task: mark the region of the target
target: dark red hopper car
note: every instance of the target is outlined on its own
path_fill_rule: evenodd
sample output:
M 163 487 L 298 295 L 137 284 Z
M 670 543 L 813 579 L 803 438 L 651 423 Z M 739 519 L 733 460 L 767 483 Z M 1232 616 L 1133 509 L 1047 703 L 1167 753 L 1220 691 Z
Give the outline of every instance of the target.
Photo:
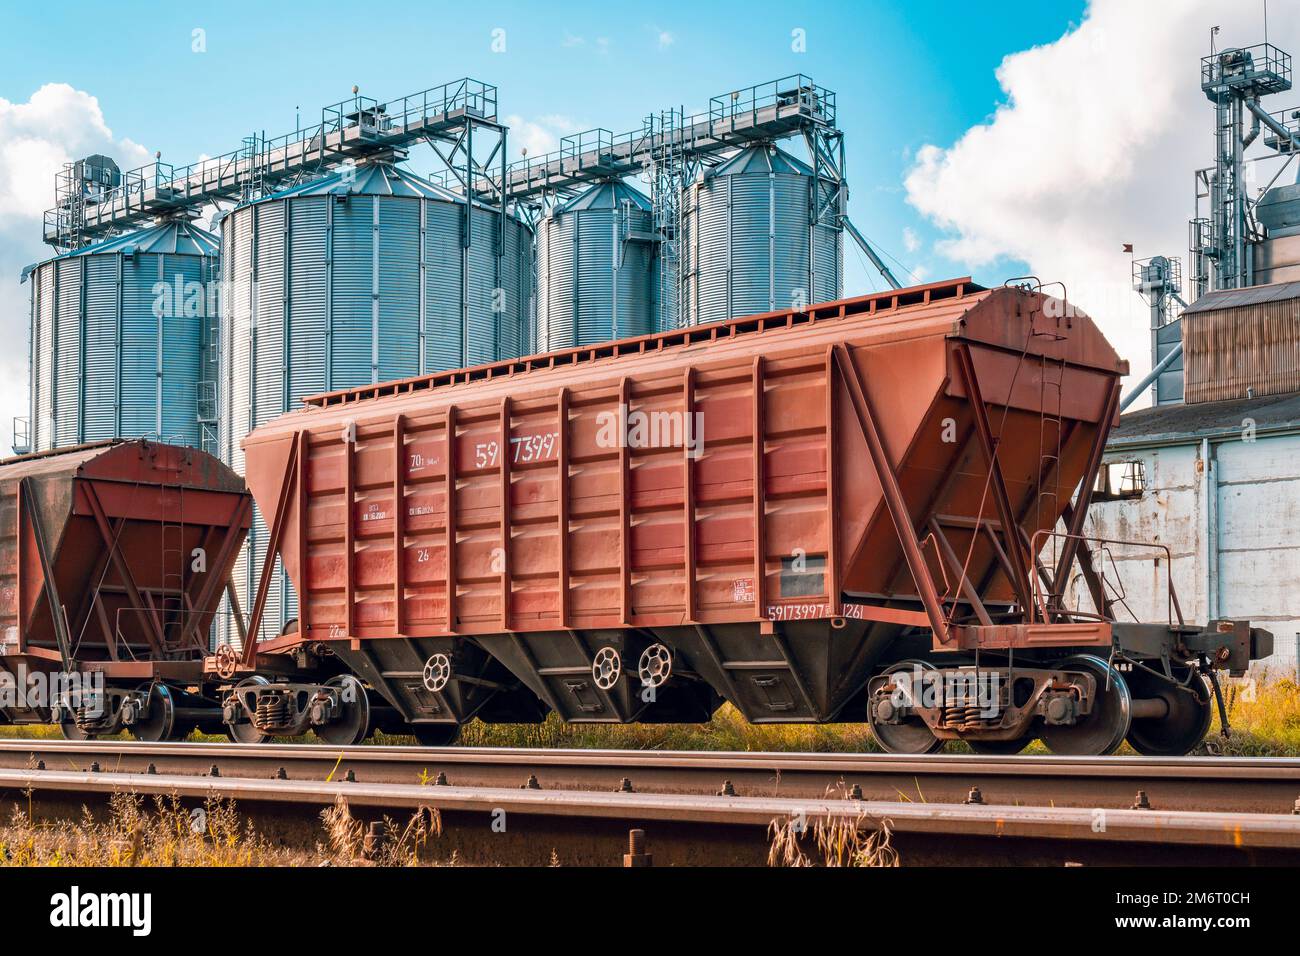
M 129 728 L 138 737 L 154 740 L 182 736 L 200 724 L 221 730 L 218 684 L 203 678 L 203 659 L 210 653 L 209 634 L 237 552 L 250 524 L 252 504 L 241 479 L 218 460 L 198 450 L 141 440 L 114 440 L 0 461 L 0 663 L 10 694 L 0 709 L 8 723 L 60 721 L 67 736 L 110 734 Z M 69 688 L 50 679 L 57 675 L 102 676 L 101 699 L 93 706 L 62 706 L 29 679 L 36 674 L 43 687 Z
M 464 720 L 536 720 L 552 709 L 569 721 L 704 721 L 726 698 L 752 722 L 869 721 L 887 749 L 926 750 L 958 736 L 990 749 L 1015 750 L 1037 735 L 1062 752 L 1109 752 L 1126 737 L 1151 752 L 1184 752 L 1205 734 L 1211 695 L 1200 675 L 1216 664 L 1238 670 L 1266 650 L 1267 633 L 1227 622 L 1185 625 L 1171 590 L 1169 620 L 1121 624 L 1081 531 L 1125 366 L 1089 318 L 1036 288 L 984 289 L 964 279 L 321 396 L 253 432 L 245 442 L 248 481 L 301 603 L 295 628 L 220 661 L 241 702 L 226 713 L 246 739 L 313 727 L 328 739 L 349 740 L 375 725 L 408 728 L 427 741 L 449 741 Z M 1067 610 L 1058 586 L 1080 566 L 1093 607 Z M 990 694 L 976 704 L 948 686 L 976 663 Z M 1129 666 L 1173 656 L 1167 673 Z M 270 684 L 245 678 L 269 669 L 283 676 Z

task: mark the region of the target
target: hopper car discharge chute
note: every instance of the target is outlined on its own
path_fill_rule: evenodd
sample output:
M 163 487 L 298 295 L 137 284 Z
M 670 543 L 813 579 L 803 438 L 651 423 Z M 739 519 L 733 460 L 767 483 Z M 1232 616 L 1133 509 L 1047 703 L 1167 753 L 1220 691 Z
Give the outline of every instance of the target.
M 1184 623 L 1171 586 L 1168 620 L 1132 622 L 1099 560 L 1106 545 L 1085 539 L 1085 517 L 1126 368 L 1090 318 L 1034 285 L 986 289 L 962 279 L 312 397 L 246 438 L 247 480 L 299 602 L 298 619 L 278 634 L 260 634 L 260 614 L 274 566 L 267 561 L 249 620 L 254 639 L 209 661 L 229 691 L 224 715 L 242 740 L 311 729 L 332 742 L 359 741 L 372 726 L 405 729 L 427 744 L 451 742 L 464 721 L 538 721 L 549 711 L 578 722 L 704 722 L 726 699 L 753 723 L 868 721 L 886 750 L 925 753 L 957 738 L 984 752 L 1014 752 L 1039 736 L 1058 753 L 1110 753 L 1126 738 L 1142 753 L 1185 753 L 1202 740 L 1211 717 L 1215 667 L 1239 673 L 1270 650 L 1271 636 L 1242 622 Z M 1076 572 L 1087 585 L 1077 607 L 1067 607 L 1064 593 Z
M 0 708 L 3 723 L 59 723 L 67 737 L 78 739 L 127 731 L 143 740 L 179 739 L 197 727 L 214 732 L 222 731 L 220 683 L 203 675 L 212 625 L 252 514 L 252 500 L 239 476 L 213 457 L 195 449 L 144 440 L 110 440 L 0 461 Z

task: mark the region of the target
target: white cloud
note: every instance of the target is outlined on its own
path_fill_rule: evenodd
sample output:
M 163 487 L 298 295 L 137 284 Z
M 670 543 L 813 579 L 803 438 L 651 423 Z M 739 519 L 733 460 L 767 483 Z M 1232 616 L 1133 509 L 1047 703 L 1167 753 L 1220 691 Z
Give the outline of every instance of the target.
M 674 44 L 676 39 L 674 34 L 669 31 L 656 28 L 657 40 L 659 49 L 666 49 L 670 47 Z
M 910 227 L 905 227 L 902 234 L 902 237 L 905 249 L 908 253 L 914 253 L 918 251 L 922 244 L 920 239 L 916 232 Z
M 0 98 L 0 340 L 10 344 L 0 355 L 0 455 L 9 452 L 12 417 L 27 415 L 29 286 L 18 282 L 23 266 L 50 256 L 55 251 L 42 242 L 43 212 L 54 205 L 55 176 L 65 162 L 99 152 L 113 157 L 124 170 L 146 163 L 149 152 L 129 139 L 114 139 L 95 97 L 61 82 L 42 85 L 25 103 L 16 103 Z
M 935 248 L 965 268 L 979 269 L 1005 258 L 1021 260 L 1046 281 L 1065 281 L 1074 302 L 1097 319 L 1110 340 L 1131 363 L 1135 379 L 1150 369 L 1148 319 L 1145 305 L 1131 287 L 1129 256 L 1121 251 L 1123 243 L 1133 243 L 1137 257 L 1165 254 L 1186 258 L 1187 221 L 1193 214 L 1193 171 L 1212 162 L 1213 112 L 1198 84 L 1198 59 L 1207 53 L 1211 25 L 1224 24 L 1218 47 L 1260 43 L 1263 26 L 1231 0 L 1093 0 L 1083 21 L 1057 41 L 1006 57 L 997 71 L 1007 101 L 986 121 L 969 129 L 950 147 L 927 145 L 918 151 L 905 183 L 909 202 L 948 234 Z M 1300 53 L 1300 11 L 1275 5 L 1269 22 L 1271 42 Z M 1270 109 L 1293 105 L 1285 94 Z
M 520 148 L 526 148 L 528 157 L 536 157 L 559 148 L 560 138 L 580 131 L 586 128 L 567 116 L 560 114 L 545 114 L 532 119 L 527 119 L 517 114 L 506 116 L 505 123 L 509 128 L 510 146 L 513 160 L 520 155 Z

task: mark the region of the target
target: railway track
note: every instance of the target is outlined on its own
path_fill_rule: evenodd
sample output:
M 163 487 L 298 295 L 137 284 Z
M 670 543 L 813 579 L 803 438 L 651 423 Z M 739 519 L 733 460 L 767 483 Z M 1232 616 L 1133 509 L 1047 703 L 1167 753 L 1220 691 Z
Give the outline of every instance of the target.
M 661 864 L 760 864 L 766 861 L 770 825 L 797 821 L 809 829 L 836 824 L 887 831 L 903 863 L 1028 864 L 1293 864 L 1300 860 L 1300 814 L 1230 809 L 1233 780 L 1247 782 L 1253 792 L 1271 780 L 1278 795 L 1300 769 L 1297 761 L 1160 761 L 946 758 L 916 760 L 819 754 L 650 754 L 622 751 L 412 750 L 299 746 L 235 747 L 200 744 L 146 745 L 119 743 L 9 742 L 1 749 L 0 802 L 58 820 L 120 792 L 176 797 L 193 805 L 213 796 L 232 799 L 274 839 L 311 844 L 320 837 L 319 812 L 342 797 L 359 818 L 400 820 L 423 808 L 437 808 L 442 825 L 439 849 L 469 863 L 620 863 L 629 829 L 648 831 L 653 858 Z M 1217 808 L 1193 810 L 1099 805 L 1021 805 L 940 800 L 844 798 L 845 788 L 813 793 L 828 776 L 869 779 L 872 772 L 895 778 L 906 773 L 963 787 L 976 772 L 985 787 L 1058 774 L 1058 787 L 1089 780 L 1130 787 L 1133 780 L 1218 780 L 1198 795 L 1220 794 Z M 679 788 L 672 792 L 591 785 L 634 770 Z M 507 785 L 463 782 L 532 767 L 528 783 Z M 731 773 L 733 794 L 697 792 L 709 773 Z M 746 784 L 772 785 L 780 771 L 782 794 L 743 793 Z M 428 771 L 438 765 L 462 782 L 433 783 Z M 1233 774 L 1209 773 L 1220 764 L 1241 767 Z M 32 760 L 29 767 L 12 766 L 20 757 Z M 403 774 L 407 782 L 380 782 Z
M 728 793 L 743 797 L 806 799 L 836 797 L 899 804 L 965 804 L 974 788 L 985 805 L 1125 809 L 1139 802 L 1139 790 L 1154 811 L 1291 814 L 1300 807 L 1300 758 L 1187 758 L 930 755 L 921 757 L 874 754 L 735 752 L 667 752 L 506 748 L 431 748 L 289 744 L 255 745 L 102 741 L 16 740 L 0 742 L 0 769 L 142 774 L 151 769 L 163 775 L 207 775 L 214 769 L 226 778 L 270 779 L 282 771 L 290 781 L 349 781 L 365 784 L 420 784 L 443 780 L 452 787 L 507 789 L 525 786 L 548 790 L 645 793 L 709 796 Z

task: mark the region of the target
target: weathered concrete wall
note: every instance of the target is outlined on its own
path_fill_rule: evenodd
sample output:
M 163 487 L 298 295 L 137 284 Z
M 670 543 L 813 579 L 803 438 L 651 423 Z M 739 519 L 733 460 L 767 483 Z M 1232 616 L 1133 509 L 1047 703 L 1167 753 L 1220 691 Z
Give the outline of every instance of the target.
M 1091 509 L 1087 534 L 1095 537 L 1149 541 L 1167 546 L 1172 554 L 1173 580 L 1186 619 L 1202 622 L 1215 617 L 1245 618 L 1274 632 L 1276 655 L 1266 663 L 1270 671 L 1296 667 L 1296 635 L 1300 630 L 1300 436 L 1292 435 L 1210 443 L 1207 474 L 1202 443 L 1138 449 L 1107 455 L 1108 463 L 1137 459 L 1145 464 L 1147 484 L 1142 498 L 1096 502 Z M 1111 545 L 1101 563 L 1109 585 L 1121 593 L 1134 618 L 1165 620 L 1168 570 L 1163 554 L 1131 546 Z M 1071 582 L 1078 606 L 1091 607 L 1081 580 Z

